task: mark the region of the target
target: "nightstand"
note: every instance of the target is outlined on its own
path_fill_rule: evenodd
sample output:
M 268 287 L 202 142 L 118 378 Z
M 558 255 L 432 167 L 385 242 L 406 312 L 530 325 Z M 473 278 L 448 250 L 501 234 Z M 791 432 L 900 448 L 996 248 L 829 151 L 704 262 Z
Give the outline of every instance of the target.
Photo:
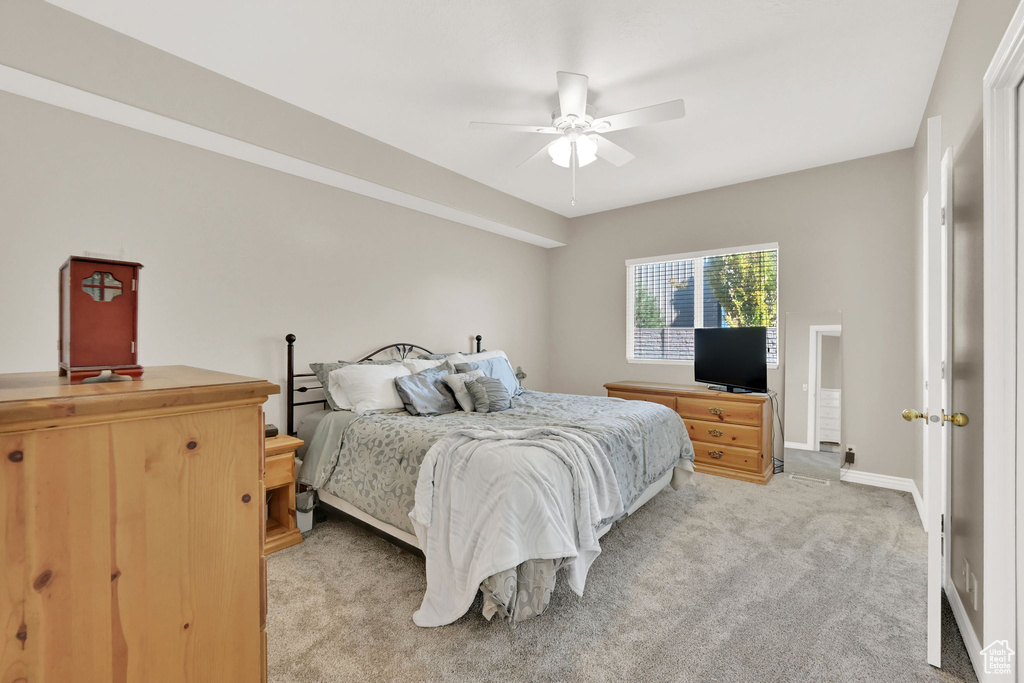
M 264 481 L 268 500 L 264 551 L 265 555 L 301 543 L 303 539 L 296 520 L 295 497 L 295 451 L 304 441 L 284 434 L 265 439 Z

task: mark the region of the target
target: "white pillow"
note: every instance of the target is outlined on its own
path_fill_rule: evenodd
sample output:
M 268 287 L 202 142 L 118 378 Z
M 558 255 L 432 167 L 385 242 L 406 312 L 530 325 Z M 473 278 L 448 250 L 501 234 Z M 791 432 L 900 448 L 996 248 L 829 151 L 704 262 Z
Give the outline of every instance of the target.
M 460 407 L 463 411 L 470 412 L 475 412 L 475 403 L 471 395 L 466 387 L 466 382 L 485 376 L 482 370 L 474 370 L 467 373 L 458 373 L 447 375 L 442 378 L 445 383 L 451 388 Z
M 504 351 L 498 350 L 493 351 L 487 351 L 471 354 L 466 354 L 456 353 L 450 356 L 445 359 L 452 371 L 455 372 L 455 364 L 460 363 L 467 363 L 485 360 L 497 357 L 500 357 L 509 360 Z
M 402 362 L 402 365 L 409 369 L 412 374 L 416 374 L 425 370 L 435 368 L 445 363 L 445 359 L 430 360 L 422 359 L 408 359 Z
M 338 383 L 338 379 L 335 375 L 336 370 L 328 373 L 328 391 L 333 399 L 339 410 L 352 410 L 354 406 Z
M 394 381 L 397 377 L 412 375 L 411 371 L 400 363 L 386 365 L 350 365 L 331 371 L 328 382 L 337 384 L 351 402 L 356 413 L 361 414 L 373 410 L 402 409 L 404 405 L 396 389 Z

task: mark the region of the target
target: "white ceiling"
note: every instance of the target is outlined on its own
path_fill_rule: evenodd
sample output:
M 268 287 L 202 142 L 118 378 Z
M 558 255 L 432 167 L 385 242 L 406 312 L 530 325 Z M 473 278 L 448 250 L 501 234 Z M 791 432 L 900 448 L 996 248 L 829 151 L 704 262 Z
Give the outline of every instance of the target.
M 518 0 L 512 1 L 418 0 L 49 0 L 56 5 L 512 195 L 567 216 L 576 216 L 912 146 L 953 16 L 957 0 Z M 516 167 L 551 138 L 524 134 L 470 131 L 470 120 L 547 125 L 557 103 L 555 73 L 560 69 L 589 75 L 591 100 L 601 116 L 683 97 L 688 113 L 684 119 L 606 135 L 638 157 L 620 169 L 600 160 L 578 171 L 577 207 L 569 205 L 569 171 L 542 159 Z

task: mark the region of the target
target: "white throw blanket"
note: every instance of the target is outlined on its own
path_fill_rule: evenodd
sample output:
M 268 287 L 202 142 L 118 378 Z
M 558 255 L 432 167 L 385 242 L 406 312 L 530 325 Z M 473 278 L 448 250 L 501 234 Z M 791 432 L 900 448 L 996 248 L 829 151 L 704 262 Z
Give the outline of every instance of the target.
M 414 508 L 410 514 L 426 563 L 427 589 L 420 608 L 412 617 L 418 626 L 439 626 L 453 622 L 468 611 L 483 579 L 532 559 L 573 558 L 567 568 L 571 590 L 582 596 L 588 569 L 600 552 L 596 528 L 601 521 L 621 516 L 624 507 L 611 465 L 596 439 L 583 431 L 567 428 L 544 427 L 524 429 L 456 430 L 440 440 L 425 454 L 417 482 Z

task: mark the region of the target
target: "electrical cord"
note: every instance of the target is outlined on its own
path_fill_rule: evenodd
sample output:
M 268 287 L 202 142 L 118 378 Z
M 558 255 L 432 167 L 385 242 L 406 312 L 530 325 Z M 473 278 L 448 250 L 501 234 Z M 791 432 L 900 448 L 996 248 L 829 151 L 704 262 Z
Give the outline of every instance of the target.
M 773 473 L 778 474 L 784 472 L 784 460 L 779 458 L 774 455 L 775 436 L 775 422 L 778 421 L 779 429 L 779 433 L 785 442 L 783 423 L 779 408 L 778 393 L 772 390 L 768 390 L 768 394 L 772 403 L 773 407 L 774 418 L 772 422 L 773 469 Z
M 845 462 L 840 468 L 840 473 L 839 471 L 840 479 L 841 481 L 842 479 L 842 475 L 844 471 L 849 471 L 851 468 L 852 463 L 848 462 Z M 844 459 L 845 461 L 845 456 Z

